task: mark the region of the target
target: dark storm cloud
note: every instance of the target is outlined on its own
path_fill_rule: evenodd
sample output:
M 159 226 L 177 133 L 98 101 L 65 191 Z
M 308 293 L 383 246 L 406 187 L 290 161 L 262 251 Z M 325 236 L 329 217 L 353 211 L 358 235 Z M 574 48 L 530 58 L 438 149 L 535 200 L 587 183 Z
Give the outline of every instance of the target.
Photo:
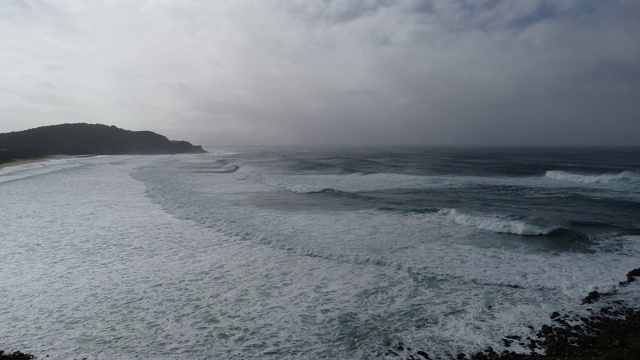
M 0 122 L 0 132 L 46 124 L 73 121 L 101 122 L 134 129 L 149 129 L 202 143 L 345 144 L 636 144 L 640 125 L 640 41 L 640 6 L 634 1 L 537 0 L 515 1 L 486 0 L 320 1 L 161 1 L 83 2 L 59 0 L 46 3 L 12 0 L 0 4 L 0 110 L 5 115 Z

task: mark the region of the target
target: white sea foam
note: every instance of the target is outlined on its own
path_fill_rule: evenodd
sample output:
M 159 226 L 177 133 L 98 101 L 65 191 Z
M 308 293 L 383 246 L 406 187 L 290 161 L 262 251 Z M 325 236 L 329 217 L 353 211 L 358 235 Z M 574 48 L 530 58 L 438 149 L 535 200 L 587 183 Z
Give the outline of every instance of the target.
M 3 183 L 46 174 L 59 171 L 80 167 L 85 165 L 83 158 L 67 158 L 63 159 L 54 159 L 38 161 L 23 163 L 19 163 L 15 165 L 7 164 L 7 166 L 0 169 L 0 183 Z
M 606 190 L 614 185 L 623 190 L 636 189 L 640 182 L 640 175 L 634 172 L 626 171 L 616 174 L 586 175 L 574 174 L 561 171 L 547 171 L 544 177 L 492 177 L 470 176 L 424 176 L 389 173 L 381 173 L 367 174 L 363 173 L 341 174 L 307 175 L 298 175 L 271 173 L 259 168 L 251 166 L 242 166 L 236 173 L 237 179 L 266 185 L 275 188 L 299 193 L 318 192 L 327 189 L 333 189 L 345 192 L 356 192 L 375 191 L 391 189 L 438 189 L 447 188 L 458 189 L 473 186 L 511 186 L 535 188 L 559 188 L 575 186 L 575 184 L 598 185 Z M 620 194 L 613 193 L 601 194 L 606 197 L 620 198 Z
M 576 270 L 571 277 L 559 277 L 553 269 L 563 267 L 562 263 L 549 263 L 548 272 L 533 271 L 537 276 L 531 276 L 531 270 L 539 265 L 541 254 L 537 252 L 534 241 L 519 242 L 512 239 L 505 242 L 493 238 L 491 233 L 501 232 L 523 235 L 539 235 L 551 233 L 555 227 L 537 225 L 503 216 L 483 214 L 466 214 L 454 209 L 443 210 L 438 213 L 409 214 L 368 211 L 331 212 L 323 213 L 285 212 L 262 208 L 227 206 L 234 204 L 232 193 L 273 191 L 262 183 L 238 181 L 231 177 L 216 178 L 209 186 L 203 182 L 197 187 L 185 184 L 197 183 L 197 179 L 167 172 L 162 167 L 160 173 L 148 168 L 135 176 L 147 184 L 149 196 L 179 218 L 193 220 L 223 232 L 278 249 L 285 249 L 303 255 L 356 264 L 373 264 L 392 269 L 403 269 L 425 274 L 451 275 L 482 283 L 511 284 L 535 288 L 557 286 L 578 299 L 583 293 L 584 287 L 574 287 L 576 278 L 582 278 L 585 269 Z M 479 252 L 498 260 L 487 264 L 483 255 L 473 260 L 468 256 Z M 583 286 L 608 283 L 593 281 L 592 274 L 584 278 Z M 465 268 L 449 262 L 453 258 L 464 259 Z M 513 250 L 532 254 L 514 257 Z M 497 252 L 486 247 L 507 247 Z M 577 258 L 576 253 L 570 252 L 566 257 Z M 478 228 L 488 230 L 487 234 L 476 231 Z M 174 174 L 167 179 L 166 174 Z M 197 192 L 188 189 L 198 188 Z
M 547 227 L 531 224 L 521 220 L 517 220 L 509 219 L 503 216 L 495 215 L 491 216 L 474 214 L 468 214 L 462 213 L 455 209 L 447 209 L 442 211 L 450 219 L 459 224 L 470 226 L 499 233 L 505 233 L 521 235 L 546 235 L 557 229 L 554 227 Z
M 625 171 L 615 174 L 601 174 L 593 175 L 579 174 L 553 170 L 545 172 L 545 177 L 560 181 L 573 182 L 587 184 L 636 184 L 640 183 L 640 174 L 630 171 Z
M 547 321 L 550 311 L 582 310 L 578 301 L 587 291 L 614 287 L 638 261 L 640 242 L 635 237 L 621 238 L 616 251 L 550 253 L 531 248 L 533 241 L 516 238 L 496 246 L 499 236 L 458 223 L 447 214 L 400 214 L 375 211 L 348 211 L 316 213 L 293 212 L 239 205 L 247 193 L 274 191 L 272 186 L 253 181 L 239 181 L 235 174 L 201 174 L 182 167 L 180 159 L 196 159 L 190 156 L 143 158 L 110 158 L 87 160 L 90 165 L 72 172 L 55 172 L 4 185 L 0 207 L 11 210 L 3 214 L 0 289 L 5 296 L 0 304 L 0 333 L 4 333 L 3 346 L 54 358 L 122 358 L 189 359 L 193 358 L 368 359 L 385 350 L 385 343 L 403 342 L 405 347 L 421 349 L 440 357 L 491 346 L 500 351 L 502 337 L 509 334 L 532 335 L 527 325 L 538 326 Z M 624 295 L 632 300 L 639 289 L 633 284 L 624 289 Z

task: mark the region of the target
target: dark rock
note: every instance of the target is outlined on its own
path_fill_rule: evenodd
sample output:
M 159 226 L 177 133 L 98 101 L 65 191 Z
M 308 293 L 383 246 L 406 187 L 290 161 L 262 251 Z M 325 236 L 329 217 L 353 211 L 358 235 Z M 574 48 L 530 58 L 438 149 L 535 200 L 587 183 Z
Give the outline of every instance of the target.
M 5 353 L 4 351 L 0 350 L 0 360 L 28 360 L 37 359 L 34 355 L 23 353 L 19 351 L 16 351 L 12 353 Z
M 429 359 L 429 355 L 426 352 L 422 351 L 417 351 L 418 356 L 419 355 L 425 359 Z
M 635 277 L 638 276 L 640 276 L 640 268 L 636 268 L 627 273 L 626 278 L 627 276 L 627 283 L 630 283 L 635 281 Z
M 554 319 L 560 316 L 560 314 L 556 311 L 555 311 L 551 313 L 550 318 L 553 319 Z
M 472 356 L 472 360 L 484 360 L 488 359 L 487 355 L 481 352 L 477 353 Z
M 599 292 L 597 291 L 593 291 L 589 293 L 588 294 L 582 301 L 582 304 L 590 304 L 598 300 L 601 296 Z

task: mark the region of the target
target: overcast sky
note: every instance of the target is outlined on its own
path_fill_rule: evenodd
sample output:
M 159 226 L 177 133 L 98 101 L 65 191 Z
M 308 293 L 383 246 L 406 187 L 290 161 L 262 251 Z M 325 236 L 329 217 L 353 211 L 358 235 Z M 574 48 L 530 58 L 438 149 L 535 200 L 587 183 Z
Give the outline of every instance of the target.
M 360 145 L 378 144 L 585 145 L 640 145 L 640 1 L 520 0 L 332 0 L 160 0 L 156 1 L 0 0 L 0 133 L 45 125 L 77 122 L 102 123 L 134 130 L 151 130 L 175 139 L 184 139 L 200 144 L 297 144 Z

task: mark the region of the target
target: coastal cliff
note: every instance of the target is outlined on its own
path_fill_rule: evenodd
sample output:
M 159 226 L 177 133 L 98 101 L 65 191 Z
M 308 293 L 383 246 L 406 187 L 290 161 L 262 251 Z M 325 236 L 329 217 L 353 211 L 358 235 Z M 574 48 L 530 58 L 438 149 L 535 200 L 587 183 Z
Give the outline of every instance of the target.
M 207 153 L 202 147 L 194 145 L 186 141 L 173 141 L 159 134 L 149 131 L 131 131 L 107 125 L 80 123 L 76 124 L 64 124 L 40 127 L 22 131 L 0 134 L 0 163 L 16 160 L 41 157 L 53 155 L 116 155 L 139 154 L 149 155 L 158 154 Z

